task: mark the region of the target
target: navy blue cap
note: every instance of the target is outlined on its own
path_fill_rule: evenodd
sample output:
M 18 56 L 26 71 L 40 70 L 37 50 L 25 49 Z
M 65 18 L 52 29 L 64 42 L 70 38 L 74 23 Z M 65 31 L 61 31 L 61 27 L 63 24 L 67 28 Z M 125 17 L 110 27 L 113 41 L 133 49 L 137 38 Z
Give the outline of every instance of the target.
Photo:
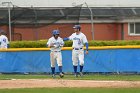
M 80 25 L 76 25 L 72 28 L 76 29 L 80 29 L 82 27 Z

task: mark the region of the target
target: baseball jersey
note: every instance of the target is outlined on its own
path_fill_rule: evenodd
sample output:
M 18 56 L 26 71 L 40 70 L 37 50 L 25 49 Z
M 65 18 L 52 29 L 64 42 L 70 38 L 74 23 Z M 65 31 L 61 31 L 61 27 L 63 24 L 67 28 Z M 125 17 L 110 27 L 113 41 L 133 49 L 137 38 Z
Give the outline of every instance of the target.
M 7 48 L 9 43 L 8 39 L 5 35 L 1 35 L 0 37 L 0 41 L 1 45 L 0 43 L 0 48 Z
M 48 40 L 47 45 L 50 46 L 52 44 L 54 44 L 55 47 L 51 47 L 50 50 L 53 51 L 61 51 L 61 47 L 65 44 L 64 43 L 63 39 L 59 37 L 56 39 L 53 37 L 52 37 Z
M 73 43 L 72 47 L 75 48 L 82 48 L 86 42 L 87 44 L 88 42 L 86 36 L 81 32 L 78 34 L 74 33 L 68 38 L 73 41 Z

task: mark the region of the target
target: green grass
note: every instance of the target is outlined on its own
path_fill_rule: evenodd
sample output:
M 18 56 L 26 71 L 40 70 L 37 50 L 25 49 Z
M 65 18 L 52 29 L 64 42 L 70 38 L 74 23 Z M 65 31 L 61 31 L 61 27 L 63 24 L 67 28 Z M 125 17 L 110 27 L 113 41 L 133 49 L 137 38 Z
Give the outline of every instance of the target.
M 140 93 L 140 88 L 20 88 L 22 89 L 18 88 L 20 89 L 0 89 L 0 93 Z M 84 77 L 80 77 L 76 78 L 72 75 L 65 75 L 65 77 L 63 79 L 81 80 L 121 80 L 136 81 L 140 81 L 140 75 L 102 75 L 94 74 L 92 75 L 85 75 Z M 51 79 L 51 75 L 29 75 L 31 74 L 27 75 L 20 75 L 14 74 L 16 75 L 10 74 L 1 74 L 0 76 L 0 80 L 15 79 Z M 56 79 L 60 79 L 58 75 L 57 75 Z
M 119 80 L 134 81 L 140 81 L 140 75 L 101 75 L 95 74 L 97 75 L 85 75 L 84 77 L 80 77 L 76 78 L 72 75 L 65 75 L 65 77 L 63 79 L 79 80 Z M 29 75 L 31 74 L 27 75 L 20 75 L 14 74 L 16 75 L 10 74 L 1 74 L 0 76 L 0 80 L 4 80 L 17 79 L 51 79 L 52 78 L 51 75 Z M 59 79 L 59 77 L 60 76 L 56 75 L 56 79 Z
M 120 89 L 116 88 L 31 88 L 29 89 L 0 89 L 0 93 L 140 93 L 140 89 L 138 88 L 118 88 Z

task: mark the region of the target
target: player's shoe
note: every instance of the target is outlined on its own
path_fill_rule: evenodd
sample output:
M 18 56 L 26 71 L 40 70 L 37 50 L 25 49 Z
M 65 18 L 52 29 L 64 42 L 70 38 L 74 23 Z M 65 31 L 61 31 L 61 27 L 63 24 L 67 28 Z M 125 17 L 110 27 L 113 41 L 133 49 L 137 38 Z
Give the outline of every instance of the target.
M 55 78 L 55 74 L 54 75 L 53 73 L 52 78 Z
M 77 79 L 78 75 L 76 72 L 74 75 Z
M 83 74 L 82 71 L 81 73 L 80 71 L 79 74 L 82 78 Z
M 61 73 L 59 74 L 60 78 L 63 78 L 65 76 L 63 75 L 65 74 Z
M 28 75 L 29 73 L 28 72 L 24 72 L 24 75 Z

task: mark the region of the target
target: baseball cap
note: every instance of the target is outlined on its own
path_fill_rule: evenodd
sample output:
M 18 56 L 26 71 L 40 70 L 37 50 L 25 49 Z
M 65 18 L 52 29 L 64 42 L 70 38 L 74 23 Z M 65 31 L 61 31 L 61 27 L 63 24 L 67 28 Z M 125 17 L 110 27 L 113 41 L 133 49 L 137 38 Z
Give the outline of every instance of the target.
M 74 25 L 74 27 L 72 28 L 76 29 L 80 29 L 82 27 L 79 25 Z
M 55 35 L 59 35 L 60 33 L 59 32 L 61 31 L 57 30 L 53 30 L 52 34 Z

